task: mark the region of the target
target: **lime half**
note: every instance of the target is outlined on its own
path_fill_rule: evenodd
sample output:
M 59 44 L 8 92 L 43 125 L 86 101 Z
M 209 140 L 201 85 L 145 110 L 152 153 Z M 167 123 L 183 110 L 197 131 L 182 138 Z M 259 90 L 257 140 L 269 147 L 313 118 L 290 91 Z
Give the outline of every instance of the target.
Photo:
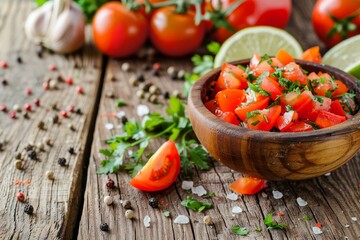
M 358 79 L 360 79 L 360 61 L 359 61 L 357 62 L 356 62 L 347 66 L 344 70 L 346 72 L 354 76 Z
M 350 67 L 354 69 L 356 63 L 360 65 L 360 35 L 355 36 L 347 39 L 343 41 L 336 45 L 323 55 L 323 63 L 340 69 L 345 71 L 349 71 Z
M 270 55 L 275 55 L 282 48 L 296 58 L 300 57 L 303 51 L 298 41 L 294 37 L 284 30 L 272 27 L 258 26 L 256 27 L 248 27 L 237 32 L 224 42 L 214 60 L 214 67 L 219 67 L 222 63 L 242 59 L 251 58 L 254 53 L 261 55 L 267 54 Z

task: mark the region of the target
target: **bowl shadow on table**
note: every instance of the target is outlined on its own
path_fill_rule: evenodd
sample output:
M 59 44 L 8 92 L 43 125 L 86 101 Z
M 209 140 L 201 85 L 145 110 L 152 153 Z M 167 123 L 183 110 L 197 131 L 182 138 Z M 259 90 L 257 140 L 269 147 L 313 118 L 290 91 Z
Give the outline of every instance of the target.
M 196 135 L 201 143 L 215 159 L 234 170 L 252 176 L 270 180 L 303 180 L 319 176 L 335 170 L 351 159 L 360 149 L 360 112 L 356 113 L 353 117 L 342 123 L 331 127 L 307 132 L 297 133 L 268 132 L 252 130 L 227 123 L 211 113 L 204 105 L 211 92 L 211 87 L 219 75 L 221 68 L 217 68 L 203 76 L 194 84 L 188 99 L 188 107 L 189 117 Z M 296 61 L 305 71 L 312 72 L 326 72 L 345 83 L 351 91 L 356 92 L 356 104 L 360 105 L 360 89 L 354 77 L 338 69 L 326 65 L 297 60 Z M 247 66 L 250 60 L 241 60 L 232 63 Z

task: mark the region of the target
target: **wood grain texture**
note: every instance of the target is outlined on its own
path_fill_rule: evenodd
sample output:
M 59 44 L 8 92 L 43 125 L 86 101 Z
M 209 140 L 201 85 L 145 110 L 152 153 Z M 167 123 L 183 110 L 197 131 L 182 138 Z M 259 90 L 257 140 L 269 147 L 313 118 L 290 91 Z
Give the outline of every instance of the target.
M 300 133 L 285 133 L 277 132 L 255 131 L 227 123 L 216 116 L 205 107 L 204 103 L 214 98 L 214 86 L 220 73 L 220 69 L 215 69 L 205 75 L 195 83 L 189 95 L 188 108 L 189 115 L 194 131 L 200 141 L 213 157 L 230 168 L 256 177 L 271 180 L 302 180 L 322 175 L 338 168 L 352 158 L 360 150 L 360 113 L 355 114 L 351 119 L 330 128 Z M 340 70 L 324 65 L 305 62 L 297 59 L 298 64 L 305 70 L 309 72 L 327 72 L 336 79 L 343 81 L 356 95 L 357 104 L 360 104 L 360 88 L 356 83 L 356 79 Z M 249 66 L 249 60 L 242 60 L 232 63 L 236 65 Z
M 33 1 L 13 0 L 5 0 L 1 2 L 0 13 L 0 59 L 8 62 L 9 67 L 5 69 L 0 69 L 0 79 L 7 79 L 8 85 L 0 85 L 0 104 L 7 104 L 8 112 L 0 112 L 0 141 L 5 142 L 0 155 L 0 239 L 70 239 L 74 232 L 81 195 L 81 183 L 83 174 L 85 146 L 94 109 L 95 99 L 98 89 L 100 77 L 101 55 L 88 43 L 84 49 L 73 55 L 66 56 L 53 54 L 44 50 L 42 58 L 37 57 L 36 47 L 25 36 L 23 26 L 26 17 L 33 7 Z M 45 91 L 42 87 L 43 82 L 48 78 L 56 78 L 59 73 L 65 77 L 72 76 L 74 80 L 74 85 L 70 86 L 62 82 L 58 83 L 57 89 Z M 37 150 L 37 160 L 31 160 L 23 149 L 30 141 L 36 145 L 42 142 L 44 138 L 49 138 L 53 142 L 52 146 L 45 145 L 45 150 Z M 69 118 L 60 119 L 59 124 L 51 124 L 49 118 L 60 114 L 60 111 L 68 109 L 71 104 L 81 109 L 82 114 L 69 113 Z M 25 203 L 18 202 L 15 197 L 19 190 L 27 195 L 27 202 L 34 207 L 34 214 L 30 216 L 24 213 Z M 15 165 L 15 152 L 21 152 L 24 165 L 23 170 L 16 170 Z M 9 117 L 9 113 L 15 104 L 19 105 L 22 110 L 14 120 Z M 27 120 L 23 116 L 25 103 L 32 104 L 32 109 Z M 51 181 L 46 178 L 45 173 L 48 169 L 55 173 L 55 180 Z M 57 162 L 58 157 L 65 157 L 68 165 L 61 167 Z M 84 94 L 80 95 L 75 90 L 76 85 L 84 88 Z M 52 72 L 47 68 L 51 64 L 57 65 L 58 71 Z M 39 121 L 44 121 L 45 125 L 43 131 L 37 128 Z M 68 147 L 74 147 L 76 154 L 71 156 L 68 152 Z M 40 107 L 35 107 L 33 100 L 40 99 Z M 25 94 L 27 88 L 33 90 L 31 95 Z M 14 185 L 15 180 L 21 181 L 21 185 Z M 25 179 L 31 182 L 29 186 L 24 184 Z M 73 124 L 74 130 L 69 129 L 68 124 Z M 56 103 L 57 109 L 53 110 L 52 105 Z M 22 58 L 22 63 L 17 62 L 18 57 Z

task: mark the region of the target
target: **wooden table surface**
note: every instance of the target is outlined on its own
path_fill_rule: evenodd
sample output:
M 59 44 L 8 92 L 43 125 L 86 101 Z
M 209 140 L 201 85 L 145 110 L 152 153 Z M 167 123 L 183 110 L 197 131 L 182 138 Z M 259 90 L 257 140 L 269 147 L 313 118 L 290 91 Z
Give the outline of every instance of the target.
M 154 76 L 143 68 L 148 60 L 136 57 L 123 60 L 108 59 L 100 54 L 89 41 L 79 53 L 64 56 L 45 51 L 40 55 L 37 48 L 26 39 L 23 29 L 24 20 L 33 7 L 32 0 L 2 0 L 0 7 L 0 59 L 8 62 L 8 68 L 0 70 L 0 78 L 8 81 L 7 85 L 0 85 L 0 105 L 5 103 L 9 111 L 0 113 L 0 141 L 4 144 L 0 150 L 0 239 L 241 239 L 231 232 L 231 226 L 238 225 L 248 228 L 251 232 L 243 239 L 360 239 L 360 154 L 356 155 L 349 163 L 328 175 L 305 181 L 293 182 L 268 182 L 269 187 L 262 192 L 252 196 L 240 196 L 235 202 L 225 197 L 231 192 L 228 185 L 241 175 L 214 161 L 209 171 L 196 170 L 193 179 L 195 186 L 201 185 L 210 193 L 214 192 L 217 196 L 206 200 L 213 203 L 213 207 L 203 213 L 194 213 L 181 206 L 180 202 L 190 194 L 181 188 L 183 179 L 179 178 L 173 186 L 159 193 L 145 193 L 134 189 L 128 183 L 131 177 L 123 173 L 106 175 L 96 174 L 101 158 L 100 149 L 106 147 L 104 140 L 118 132 L 122 121 L 112 115 L 123 110 L 128 118 L 139 118 L 136 113 L 136 105 L 145 104 L 155 111 L 164 111 L 158 106 L 137 98 L 135 93 L 137 89 L 129 84 L 129 79 L 136 74 L 143 73 L 147 82 L 153 82 L 164 91 L 182 90 L 183 81 L 172 81 L 166 73 L 167 66 L 191 71 L 190 58 L 170 59 L 156 55 L 154 61 L 159 62 L 162 68 L 160 76 Z M 319 44 L 310 23 L 313 0 L 293 1 L 292 18 L 287 28 L 300 42 L 304 48 Z M 274 213 L 274 219 L 287 225 L 286 230 L 268 230 L 262 221 L 268 213 Z M 60 75 L 64 77 L 71 76 L 75 80 L 73 85 L 58 81 L 56 89 L 44 90 L 42 86 L 47 79 L 55 79 Z M 164 217 L 163 210 L 151 208 L 147 202 L 152 196 L 170 203 L 166 208 L 171 214 L 171 218 Z M 30 216 L 24 213 L 25 204 L 17 201 L 15 196 L 20 191 L 26 194 L 28 203 L 34 207 L 34 214 Z M 130 200 L 135 214 L 135 220 L 125 219 L 121 200 Z M 80 114 L 72 113 L 55 124 L 50 120 L 64 110 L 68 110 L 71 105 L 80 110 Z M 182 225 L 173 223 L 175 217 L 181 214 L 190 217 L 190 224 Z M 37 153 L 36 159 L 32 160 L 24 148 L 29 144 L 35 145 Z M 20 153 L 24 165 L 22 170 L 15 169 L 16 153 Z M 8 116 L 16 103 L 23 111 L 16 113 L 16 120 Z M 108 206 L 103 203 L 103 197 L 110 194 L 115 200 L 113 205 Z M 215 225 L 210 226 L 203 223 L 204 214 L 212 216 Z M 105 185 L 108 178 L 115 180 L 116 189 L 108 190 Z M 114 105 L 117 98 L 125 99 L 128 105 L 120 108 Z M 32 111 L 28 113 L 28 118 L 24 118 L 24 106 L 27 102 L 32 105 Z M 63 168 L 56 162 L 59 157 L 67 158 L 67 165 Z M 131 69 L 127 72 L 120 70 L 123 62 L 130 62 Z M 151 219 L 151 226 L 147 229 L 142 222 L 147 214 Z M 110 229 L 107 233 L 100 231 L 99 225 L 106 222 Z M 53 171 L 56 177 L 53 181 L 46 179 L 46 171 Z M 316 235 L 312 228 L 321 223 L 322 234 Z M 237 205 L 244 211 L 234 216 L 231 209 Z M 299 206 L 296 199 L 300 197 L 309 203 L 305 206 Z M 284 196 L 280 199 L 274 199 L 273 191 L 280 191 Z M 83 87 L 84 94 L 77 94 L 76 86 Z M 109 130 L 104 126 L 110 122 L 116 127 Z M 46 124 L 42 130 L 37 127 L 42 120 Z M 109 91 L 115 93 L 115 99 L 107 97 Z M 48 70 L 51 63 L 57 67 L 56 71 Z M 152 144 L 152 151 L 156 149 L 162 142 Z M 33 105 L 36 99 L 40 99 L 40 107 Z M 41 144 L 50 138 L 52 145 Z M 75 155 L 68 152 L 71 147 L 75 149 Z M 304 216 L 309 216 L 312 220 L 305 220 Z M 276 216 L 280 211 L 284 216 Z M 262 231 L 254 231 L 258 226 Z M 22 64 L 17 61 L 21 56 Z M 73 131 L 68 127 L 73 124 Z M 32 91 L 29 96 L 28 89 Z

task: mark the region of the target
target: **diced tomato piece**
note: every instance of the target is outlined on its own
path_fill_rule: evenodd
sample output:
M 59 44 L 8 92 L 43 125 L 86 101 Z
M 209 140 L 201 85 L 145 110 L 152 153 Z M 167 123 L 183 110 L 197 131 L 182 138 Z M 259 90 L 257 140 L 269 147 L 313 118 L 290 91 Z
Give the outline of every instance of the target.
M 251 58 L 249 66 L 252 71 L 257 67 L 261 59 L 260 55 L 259 55 L 255 53 L 256 54 L 253 54 L 252 58 Z
M 233 112 L 223 112 L 219 117 L 225 121 L 232 124 L 237 125 L 239 125 L 239 120 L 237 118 L 235 113 Z
M 310 88 L 313 89 L 316 94 L 316 95 L 323 96 L 327 96 L 327 95 L 329 92 L 330 94 L 334 87 L 334 84 L 332 79 L 330 75 L 326 73 L 321 73 L 321 72 L 317 74 L 313 73 L 310 73 L 308 77 L 309 82 L 308 85 L 311 84 Z
M 294 58 L 286 51 L 282 49 L 280 49 L 277 54 L 276 56 L 276 60 L 277 59 L 284 65 L 286 65 L 292 62 L 294 62 Z
M 273 67 L 278 68 L 282 68 L 284 65 L 276 58 L 271 58 L 270 65 Z
M 208 101 L 204 104 L 207 109 L 214 114 L 215 114 L 216 110 L 218 109 L 218 105 L 215 99 L 213 99 Z
M 310 48 L 306 50 L 305 50 L 300 58 L 300 59 L 317 63 L 321 63 L 322 61 L 322 59 L 320 51 L 320 47 L 319 46 L 315 46 Z
M 245 121 L 247 112 L 250 112 L 256 110 L 260 110 L 264 109 L 268 106 L 269 98 L 270 97 L 266 97 L 266 98 L 259 101 L 249 103 L 245 105 L 244 104 L 241 106 L 235 109 L 235 112 L 240 119 L 241 121 Z
M 277 118 L 276 126 L 281 132 L 285 132 L 291 125 L 295 124 L 298 118 L 298 113 L 295 111 L 288 111 L 290 112 L 285 112 L 284 115 L 279 116 L 278 120 Z
M 299 81 L 298 82 L 303 85 L 307 84 L 307 77 L 303 72 L 300 66 L 294 62 L 292 62 L 284 66 L 283 77 L 293 82 Z
M 234 111 L 242 102 L 246 101 L 245 91 L 244 90 L 234 89 L 228 89 L 220 91 L 215 95 L 215 100 L 217 101 L 219 108 L 222 112 L 234 112 Z
M 270 131 L 274 126 L 276 122 L 278 117 L 280 116 L 281 111 L 281 107 L 280 105 L 276 105 L 268 109 L 260 110 L 253 111 L 249 113 L 250 117 L 245 120 L 246 126 L 250 129 L 257 130 Z
M 316 119 L 315 123 L 321 128 L 331 127 L 332 126 L 340 123 L 345 121 L 346 119 L 346 117 L 345 116 L 341 116 L 330 112 L 321 110 L 318 115 Z
M 348 88 L 343 82 L 339 80 L 335 80 L 334 82 L 337 87 L 335 91 L 332 93 L 332 97 L 334 97 L 345 93 L 348 92 Z
M 287 110 L 285 109 L 287 105 L 291 106 L 293 110 L 297 111 L 299 115 L 299 118 L 307 118 L 308 115 L 312 112 L 313 108 L 313 106 L 312 95 L 310 91 L 304 91 L 299 95 L 298 93 L 294 92 L 287 93 L 286 95 L 281 96 L 280 101 L 280 102 L 282 106 L 282 111 L 284 112 Z
M 265 91 L 270 94 L 270 98 L 273 100 L 274 100 L 279 96 L 283 94 L 282 89 L 283 91 L 283 87 L 278 82 L 273 79 L 269 77 L 264 77 L 262 82 L 260 85 L 261 88 Z
M 257 178 L 253 177 L 241 177 L 239 178 L 231 184 L 230 183 L 230 188 L 234 191 L 240 194 L 244 194 L 251 195 L 256 193 L 267 187 L 264 180 L 262 179 Z
M 215 92 L 216 92 L 227 89 L 246 89 L 248 85 L 247 82 L 247 78 L 246 80 L 247 75 L 244 70 L 238 67 L 228 63 L 223 63 L 221 72 L 215 86 Z
M 298 121 L 287 128 L 286 132 L 302 132 L 309 131 L 313 130 L 313 127 L 309 124 L 302 121 Z
M 264 61 L 260 63 L 259 63 L 255 69 L 253 71 L 253 75 L 257 76 L 257 77 L 264 73 L 268 72 L 270 76 L 274 71 L 275 73 L 275 69 L 270 65 L 268 61 Z
M 340 116 L 345 116 L 346 118 L 346 114 L 343 108 L 341 102 L 340 104 L 339 100 L 335 100 L 334 102 L 333 100 L 330 106 L 329 112 L 333 113 Z

